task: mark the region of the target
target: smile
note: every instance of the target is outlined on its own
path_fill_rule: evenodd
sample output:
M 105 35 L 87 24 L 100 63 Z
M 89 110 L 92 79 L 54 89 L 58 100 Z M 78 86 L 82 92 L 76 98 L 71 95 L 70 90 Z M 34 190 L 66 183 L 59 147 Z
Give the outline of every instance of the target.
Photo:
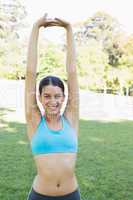
M 49 106 L 47 107 L 51 109 L 55 109 L 59 106 Z

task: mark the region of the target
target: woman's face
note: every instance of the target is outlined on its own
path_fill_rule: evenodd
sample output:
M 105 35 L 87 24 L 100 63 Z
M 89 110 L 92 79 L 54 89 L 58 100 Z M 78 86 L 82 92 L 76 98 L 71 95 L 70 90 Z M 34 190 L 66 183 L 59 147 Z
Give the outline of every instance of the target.
M 64 96 L 61 88 L 57 86 L 49 85 L 48 86 L 44 86 L 42 89 L 42 92 L 39 98 L 42 105 L 44 109 L 46 114 L 53 115 L 59 114 L 63 103 L 64 101 Z

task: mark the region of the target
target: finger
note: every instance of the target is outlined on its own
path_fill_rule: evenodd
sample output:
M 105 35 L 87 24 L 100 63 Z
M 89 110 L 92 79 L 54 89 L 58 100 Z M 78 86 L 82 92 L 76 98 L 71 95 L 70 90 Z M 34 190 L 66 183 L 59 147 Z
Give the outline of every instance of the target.
M 58 18 L 55 18 L 56 21 L 61 22 L 62 22 L 62 20 Z
M 54 19 L 56 23 L 60 26 L 64 24 L 64 22 L 60 21 L 62 20 Z
M 51 26 L 60 26 L 56 23 L 50 23 L 46 25 L 50 27 Z
M 61 26 L 66 27 L 69 23 L 66 21 L 62 19 L 56 18 L 55 19 L 60 25 Z
M 65 19 L 58 18 L 56 18 L 54 19 L 63 23 L 69 23 L 64 20 Z
M 61 20 L 62 19 L 56 17 L 53 19 L 57 20 Z
M 49 21 L 51 22 L 48 22 L 44 25 L 45 27 L 48 26 L 46 27 L 51 26 L 59 26 L 57 22 L 53 21 Z

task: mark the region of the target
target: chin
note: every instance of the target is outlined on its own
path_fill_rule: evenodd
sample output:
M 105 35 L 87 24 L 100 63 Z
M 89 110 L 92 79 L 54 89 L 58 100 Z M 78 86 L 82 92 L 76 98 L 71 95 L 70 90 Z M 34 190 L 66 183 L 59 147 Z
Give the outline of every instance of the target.
M 51 112 L 47 112 L 47 114 L 52 115 L 56 115 L 60 114 L 60 111 L 53 111 Z

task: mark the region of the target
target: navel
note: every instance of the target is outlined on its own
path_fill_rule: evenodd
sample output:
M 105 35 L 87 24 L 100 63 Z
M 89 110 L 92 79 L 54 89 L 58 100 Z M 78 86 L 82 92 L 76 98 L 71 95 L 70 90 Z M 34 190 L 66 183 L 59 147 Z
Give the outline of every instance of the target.
M 60 183 L 57 183 L 57 187 L 59 188 L 60 187 Z

